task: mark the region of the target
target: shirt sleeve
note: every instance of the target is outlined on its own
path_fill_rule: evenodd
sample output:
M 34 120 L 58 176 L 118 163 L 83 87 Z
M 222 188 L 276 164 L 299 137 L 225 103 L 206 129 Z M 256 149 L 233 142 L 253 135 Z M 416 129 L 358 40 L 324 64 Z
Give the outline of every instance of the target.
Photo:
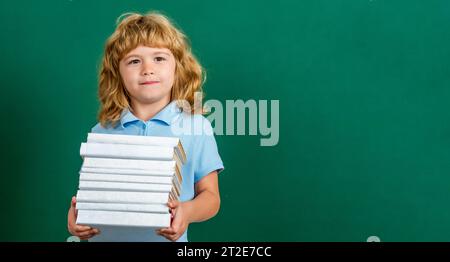
M 101 123 L 97 123 L 93 128 L 92 126 L 91 133 L 101 133 L 102 129 L 103 129 L 100 124 Z
M 112 131 L 111 128 L 107 127 L 104 127 L 100 124 L 102 123 L 98 123 L 91 129 L 91 133 L 103 133 L 107 134 L 112 133 L 113 129 Z
M 201 136 L 198 137 L 199 141 L 198 142 L 197 147 L 196 166 L 194 172 L 194 183 L 196 183 L 202 178 L 210 173 L 217 170 L 219 174 L 224 168 L 222 160 L 219 154 L 216 142 L 214 135 L 213 130 L 209 121 L 205 118 L 203 118 L 204 131 Z

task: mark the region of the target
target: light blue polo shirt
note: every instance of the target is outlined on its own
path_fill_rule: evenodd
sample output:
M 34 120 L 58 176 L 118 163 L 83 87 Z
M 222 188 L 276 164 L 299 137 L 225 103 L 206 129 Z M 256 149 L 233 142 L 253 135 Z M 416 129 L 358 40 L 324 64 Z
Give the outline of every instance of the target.
M 120 122 L 116 127 L 111 126 L 103 127 L 99 123 L 92 128 L 91 132 L 96 133 L 116 134 L 150 136 L 179 137 L 186 153 L 187 160 L 182 169 L 183 180 L 180 198 L 181 202 L 192 200 L 195 194 L 194 185 L 203 177 L 216 170 L 219 172 L 224 169 L 223 163 L 220 157 L 210 122 L 204 116 L 197 114 L 191 114 L 183 112 L 178 107 L 174 100 L 151 119 L 145 122 L 139 119 L 128 109 L 124 110 L 121 115 Z M 89 240 L 92 241 L 159 241 L 164 242 L 168 239 L 152 233 L 148 234 L 141 230 L 123 229 L 110 230 L 105 227 L 99 235 Z M 187 241 L 187 231 L 178 239 L 178 243 Z

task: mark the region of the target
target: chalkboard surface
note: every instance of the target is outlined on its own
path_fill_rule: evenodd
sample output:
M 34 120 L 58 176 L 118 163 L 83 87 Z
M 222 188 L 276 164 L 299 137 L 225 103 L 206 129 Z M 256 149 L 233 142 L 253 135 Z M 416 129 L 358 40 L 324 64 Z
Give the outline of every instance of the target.
M 450 241 L 450 1 L 393 0 L 215 1 L 110 1 L 103 0 L 39 1 L 0 1 L 1 51 L 1 159 L 2 163 L 0 196 L 2 211 L 0 241 L 67 241 L 66 217 L 71 196 L 75 194 L 80 166 L 79 147 L 97 121 L 97 74 L 105 40 L 114 30 L 116 17 L 125 12 L 158 10 L 171 17 L 190 38 L 194 52 L 208 72 L 205 86 L 206 100 L 215 99 L 225 104 L 227 100 L 279 101 L 279 140 L 275 146 L 260 146 L 262 134 L 217 135 L 216 139 L 226 169 L 220 176 L 222 204 L 220 213 L 210 221 L 190 225 L 190 241 L 364 241 L 372 235 L 383 241 Z

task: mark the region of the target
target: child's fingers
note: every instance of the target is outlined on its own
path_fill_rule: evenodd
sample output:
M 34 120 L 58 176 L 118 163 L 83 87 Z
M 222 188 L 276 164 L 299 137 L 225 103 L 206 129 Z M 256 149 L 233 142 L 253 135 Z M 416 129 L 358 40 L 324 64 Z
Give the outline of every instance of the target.
M 162 236 L 171 241 L 174 241 L 178 238 L 176 232 L 171 228 L 164 228 L 156 231 L 158 235 Z
M 100 232 L 98 229 L 91 229 L 93 230 L 89 231 L 88 230 L 89 234 L 80 236 L 78 237 L 82 240 L 86 240 L 91 238 L 101 233 Z
M 83 237 L 93 234 L 92 230 L 89 230 L 85 231 L 77 232 L 77 236 L 82 237 Z
M 76 204 L 76 198 L 74 195 L 71 200 L 71 206 L 75 208 Z
M 176 231 L 171 228 L 164 228 L 159 231 L 162 235 L 163 234 L 172 235 L 176 233 Z
M 83 237 L 91 235 L 95 235 L 96 233 L 95 229 L 90 229 L 92 230 L 82 231 L 84 232 L 79 232 L 78 235 L 79 237 Z
M 77 225 L 75 226 L 75 230 L 78 234 L 79 233 L 91 230 L 92 228 L 88 226 L 81 225 Z
M 171 234 L 167 234 L 161 233 L 162 234 L 158 234 L 160 235 L 171 241 L 175 241 L 177 239 L 176 235 L 177 236 L 176 234 L 172 234 L 171 236 Z
M 94 236 L 96 235 L 94 234 L 89 234 L 91 235 L 80 237 L 78 237 L 82 240 L 87 240 L 93 237 Z
M 168 203 L 169 208 L 174 209 L 176 209 L 179 205 L 179 201 L 174 200 L 170 200 Z
M 165 237 L 169 240 L 174 242 L 175 241 L 179 238 L 178 234 L 174 234 L 172 235 L 168 235 Z
M 179 239 L 180 235 L 178 234 L 174 234 L 176 235 L 172 235 L 170 239 L 170 240 L 174 242 Z

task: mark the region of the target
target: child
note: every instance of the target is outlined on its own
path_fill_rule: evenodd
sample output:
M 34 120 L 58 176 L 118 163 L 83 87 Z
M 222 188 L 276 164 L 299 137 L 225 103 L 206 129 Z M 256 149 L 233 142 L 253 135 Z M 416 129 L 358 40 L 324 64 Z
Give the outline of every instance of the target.
M 158 236 L 151 238 L 152 231 L 145 235 L 134 234 L 130 231 L 117 232 L 116 236 L 102 239 L 102 232 L 90 227 L 76 224 L 76 200 L 73 196 L 68 214 L 68 231 L 83 240 L 87 239 L 105 241 L 177 241 L 187 241 L 187 228 L 190 223 L 204 221 L 216 215 L 220 206 L 220 199 L 218 185 L 218 173 L 224 169 L 209 121 L 200 114 L 198 109 L 194 108 L 194 93 L 200 91 L 203 83 L 203 70 L 191 52 L 186 36 L 171 24 L 165 16 L 157 13 L 149 13 L 145 15 L 132 13 L 127 14 L 107 41 L 99 78 L 99 96 L 101 104 L 98 124 L 92 128 L 92 132 L 99 133 L 154 136 L 176 136 L 180 138 L 187 155 L 187 161 L 182 170 L 183 179 L 180 202 L 170 201 L 168 205 L 173 216 L 170 227 L 157 230 Z M 174 132 L 181 126 L 191 126 L 200 127 L 204 132 Z M 184 107 L 180 101 L 184 101 Z

